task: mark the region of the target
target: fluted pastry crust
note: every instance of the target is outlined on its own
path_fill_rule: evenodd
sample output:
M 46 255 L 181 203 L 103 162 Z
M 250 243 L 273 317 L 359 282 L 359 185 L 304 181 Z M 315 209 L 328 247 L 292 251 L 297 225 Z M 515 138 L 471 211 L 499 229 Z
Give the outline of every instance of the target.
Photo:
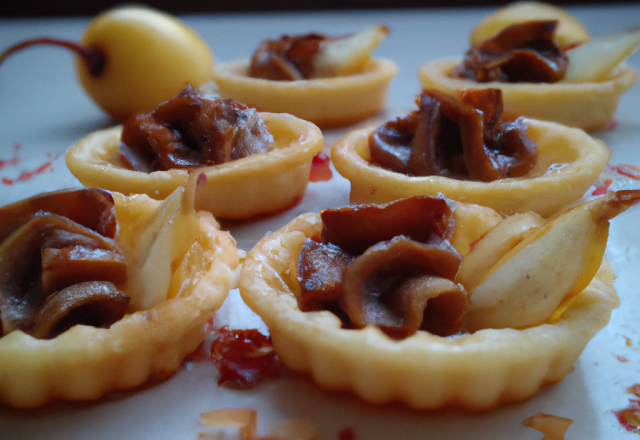
M 590 131 L 602 130 L 613 118 L 621 95 L 633 85 L 637 79 L 637 73 L 632 67 L 624 65 L 618 67 L 602 81 L 581 83 L 573 83 L 562 81 L 555 83 L 519 83 L 487 82 L 479 83 L 471 80 L 452 77 L 452 72 L 461 62 L 462 58 L 453 58 L 424 63 L 417 71 L 423 89 L 435 89 L 452 96 L 459 96 L 462 91 L 469 89 L 497 88 L 502 90 L 505 116 L 514 118 L 519 116 L 556 122 Z
M 274 144 L 268 153 L 251 155 L 235 161 L 203 168 L 207 179 L 205 187 L 199 187 L 196 196 L 196 209 L 209 211 L 218 218 L 241 219 L 265 213 L 275 212 L 288 208 L 299 200 L 306 190 L 312 159 L 322 148 L 323 138 L 319 129 L 312 124 L 289 115 L 260 113 L 275 140 Z M 173 170 L 144 173 L 126 168 L 119 155 L 119 142 L 122 126 L 91 133 L 68 150 L 66 157 L 67 167 L 85 185 L 130 194 L 146 194 L 155 199 L 164 199 L 177 188 L 186 184 L 188 177 L 188 170 Z
M 480 330 L 473 334 L 455 338 L 438 337 L 421 331 L 403 340 L 392 340 L 375 327 L 353 330 L 342 329 L 339 319 L 330 312 L 300 312 L 295 296 L 299 291 L 297 272 L 298 256 L 305 238 L 319 232 L 323 225 L 318 214 L 307 214 L 296 218 L 282 229 L 264 238 L 251 252 L 242 270 L 240 288 L 243 299 L 267 323 L 278 355 L 290 368 L 309 373 L 319 385 L 331 389 L 349 389 L 373 403 L 401 401 L 414 408 L 431 409 L 454 406 L 472 410 L 486 410 L 502 403 L 524 400 L 537 392 L 543 385 L 558 382 L 568 374 L 587 343 L 610 319 L 611 309 L 619 304 L 613 285 L 614 274 L 606 259 L 592 282 L 570 305 L 557 322 L 524 329 Z
M 246 76 L 250 61 L 242 60 L 218 64 L 214 70 L 214 79 L 222 96 L 233 98 L 264 111 L 289 113 L 313 123 L 323 128 L 345 126 L 364 119 L 381 111 L 385 105 L 388 86 L 397 71 L 397 65 L 391 60 L 373 59 L 365 67 L 362 73 L 346 76 L 294 81 L 274 81 Z
M 429 195 L 436 196 L 440 193 L 452 199 L 489 207 L 501 213 L 510 215 L 519 212 L 534 211 L 546 218 L 563 206 L 582 197 L 604 169 L 611 153 L 605 144 L 589 136 L 583 130 L 566 127 L 556 123 L 526 119 L 527 134 L 538 146 L 538 160 L 536 166 L 524 176 L 488 182 L 462 181 L 439 176 L 413 177 L 387 170 L 370 163 L 368 136 L 376 128 L 366 128 L 353 131 L 332 148 L 332 158 L 336 169 L 351 182 L 350 200 L 352 204 L 383 203 L 416 195 Z
M 148 310 L 142 310 L 126 316 L 108 329 L 77 325 L 54 339 L 46 340 L 36 339 L 18 330 L 0 338 L 0 403 L 16 407 L 35 407 L 54 399 L 79 400 L 93 400 L 111 391 L 129 389 L 149 381 L 167 378 L 177 370 L 186 354 L 194 350 L 205 336 L 204 325 L 221 305 L 235 282 L 234 272 L 238 265 L 238 255 L 234 240 L 225 232 L 220 231 L 214 218 L 207 212 L 198 212 L 199 232 L 190 249 L 200 245 L 203 261 L 187 273 L 176 270 L 172 277 L 190 281 L 190 285 L 174 298 L 169 299 Z M 116 214 L 121 227 L 117 240 L 124 254 L 131 252 L 127 247 L 136 245 L 135 237 L 126 237 L 128 222 L 155 215 L 160 203 L 144 195 L 129 197 L 114 193 Z

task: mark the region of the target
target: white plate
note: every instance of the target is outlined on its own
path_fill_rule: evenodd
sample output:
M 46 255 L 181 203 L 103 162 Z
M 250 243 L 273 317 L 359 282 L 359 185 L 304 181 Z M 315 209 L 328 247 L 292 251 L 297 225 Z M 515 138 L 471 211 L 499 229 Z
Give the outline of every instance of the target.
M 625 389 L 640 381 L 638 373 L 640 334 L 637 317 L 640 306 L 640 232 L 637 208 L 613 221 L 607 254 L 618 276 L 616 283 L 622 306 L 614 311 L 611 323 L 592 340 L 570 374 L 561 383 L 547 387 L 525 403 L 508 406 L 480 415 L 456 411 L 434 412 L 411 411 L 400 405 L 372 406 L 349 394 L 322 391 L 303 375 L 287 373 L 277 380 L 268 380 L 251 391 L 234 391 L 216 386 L 216 370 L 207 362 L 185 365 L 172 379 L 134 392 L 110 396 L 91 404 L 54 403 L 38 410 L 24 411 L 0 408 L 0 439 L 196 439 L 200 413 L 218 408 L 234 407 L 258 409 L 260 433 L 264 435 L 272 423 L 294 418 L 307 418 L 317 423 L 324 438 L 335 439 L 342 428 L 353 427 L 358 439 L 540 439 L 541 434 L 520 424 L 538 411 L 574 419 L 565 439 L 587 440 L 637 438 L 622 428 L 611 411 L 625 407 L 630 396 Z M 0 182 L 0 205 L 43 191 L 79 185 L 66 169 L 62 156 L 68 147 L 89 132 L 113 124 L 84 94 L 74 77 L 71 56 L 60 49 L 42 47 L 14 55 L 0 67 L 0 159 L 12 158 L 17 143 L 19 163 L 0 166 L 0 178 L 15 179 L 24 170 L 34 170 L 51 160 L 51 166 L 29 180 L 9 185 Z M 489 9 L 441 9 L 437 10 L 378 11 L 328 13 L 197 16 L 185 18 L 211 44 L 219 62 L 248 56 L 259 39 L 316 30 L 331 34 L 345 34 L 375 23 L 386 23 L 393 32 L 375 53 L 379 56 L 395 59 L 401 71 L 392 84 L 388 108 L 409 108 L 418 90 L 417 67 L 424 61 L 463 53 L 467 46 L 467 33 Z M 349 184 L 336 173 L 330 182 L 311 183 L 301 204 L 281 214 L 256 221 L 228 224 L 240 247 L 248 250 L 266 232 L 276 230 L 298 214 L 347 204 Z M 623 97 L 617 116 L 618 128 L 596 134 L 613 149 L 612 163 L 640 164 L 640 87 L 636 86 Z M 0 20 L 0 49 L 27 37 L 46 35 L 78 40 L 88 19 L 58 19 L 54 20 Z M 570 8 L 595 36 L 634 26 L 640 16 L 640 4 Z M 237 327 L 262 325 L 242 303 L 236 290 L 217 315 Z M 325 153 L 345 130 L 326 131 Z M 640 55 L 629 61 L 640 71 Z

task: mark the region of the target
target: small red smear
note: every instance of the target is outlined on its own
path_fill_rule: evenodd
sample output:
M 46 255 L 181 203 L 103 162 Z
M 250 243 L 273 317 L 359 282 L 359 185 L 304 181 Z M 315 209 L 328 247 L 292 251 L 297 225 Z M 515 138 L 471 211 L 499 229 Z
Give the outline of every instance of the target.
M 355 432 L 352 428 L 348 427 L 343 429 L 339 431 L 338 435 L 338 439 L 341 440 L 355 440 L 356 438 Z
M 276 362 L 276 356 L 271 339 L 255 329 L 243 330 L 229 330 L 227 325 L 218 330 L 219 336 L 213 343 L 211 347 L 211 356 L 220 373 L 219 385 L 237 389 L 248 389 L 254 387 L 267 377 L 277 377 Z
M 628 359 L 620 355 L 615 355 L 616 359 L 622 363 L 627 363 L 628 361 Z
M 617 120 L 611 120 L 607 125 L 605 128 L 605 130 L 613 130 L 617 128 L 619 124 Z
M 628 407 L 614 412 L 619 422 L 627 431 L 636 433 L 640 431 L 640 400 L 633 399 L 629 399 L 629 405 Z
M 16 179 L 2 178 L 2 183 L 6 185 L 12 185 L 17 182 L 25 181 L 29 180 L 35 176 L 41 174 L 46 171 L 52 169 L 53 161 L 48 161 L 33 170 L 22 171 Z M 56 160 L 60 155 L 58 153 L 52 160 Z
M 330 158 L 324 153 L 320 152 L 313 158 L 310 173 L 309 179 L 311 182 L 326 181 L 330 180 L 333 175 L 332 171 L 330 168 Z
M 619 165 L 617 166 L 611 167 L 612 170 L 618 173 L 636 180 L 640 180 L 640 170 L 637 166 L 631 165 Z
M 14 147 L 14 154 L 12 158 L 10 159 L 0 159 L 0 169 L 7 165 L 13 165 L 18 164 L 20 160 L 18 154 L 19 149 L 20 151 L 21 145 L 19 144 L 15 144 Z
M 608 179 L 606 180 L 605 180 L 604 184 L 598 187 L 593 190 L 592 195 L 597 196 L 605 194 L 608 190 L 612 183 L 612 179 Z
M 203 186 L 206 184 L 207 180 L 207 178 L 204 172 L 202 172 L 202 173 L 198 175 L 197 182 L 198 185 Z

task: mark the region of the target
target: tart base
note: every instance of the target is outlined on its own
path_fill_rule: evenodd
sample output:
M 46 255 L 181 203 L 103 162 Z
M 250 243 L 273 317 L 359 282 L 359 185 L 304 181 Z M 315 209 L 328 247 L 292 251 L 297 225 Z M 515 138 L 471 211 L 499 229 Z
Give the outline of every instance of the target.
M 299 252 L 305 238 L 317 233 L 323 226 L 318 214 L 306 214 L 295 219 L 279 231 L 264 238 L 252 251 L 244 264 L 239 287 L 244 300 L 267 324 L 277 352 L 285 364 L 295 370 L 310 373 L 317 385 L 334 390 L 351 390 L 367 401 L 375 403 L 400 401 L 416 409 L 435 409 L 452 406 L 472 410 L 487 410 L 504 403 L 521 401 L 532 396 L 544 385 L 560 381 L 568 374 L 589 340 L 609 321 L 612 309 L 619 304 L 613 284 L 614 274 L 608 262 L 604 260 L 596 277 L 554 324 L 546 324 L 526 329 L 482 330 L 470 335 L 448 338 L 438 337 L 421 331 L 403 340 L 392 340 L 374 326 L 359 330 L 345 330 L 336 316 L 329 312 L 301 312 L 294 296 L 300 292 L 296 271 Z
M 195 205 L 196 209 L 210 211 L 216 218 L 235 219 L 245 219 L 256 215 L 277 212 L 288 208 L 303 196 L 307 186 L 312 159 L 322 148 L 323 138 L 319 129 L 312 124 L 289 115 L 260 113 L 276 142 L 268 153 L 256 154 L 232 162 L 203 168 L 207 183 L 197 188 Z M 188 177 L 188 170 L 173 170 L 145 173 L 128 169 L 119 157 L 119 143 L 122 126 L 92 133 L 69 149 L 66 155 L 66 162 L 69 169 L 84 185 L 120 192 L 124 194 L 146 194 L 152 198 L 162 200 L 177 188 L 186 184 Z
M 544 217 L 551 215 L 562 207 L 582 197 L 605 168 L 611 153 L 605 144 L 591 137 L 581 130 L 567 127 L 555 123 L 526 119 L 527 133 L 537 145 L 539 154 L 537 164 L 527 175 L 517 178 L 509 178 L 491 182 L 462 181 L 439 176 L 413 177 L 387 170 L 370 163 L 368 137 L 375 128 L 371 127 L 352 131 L 332 148 L 332 159 L 338 172 L 351 182 L 350 203 L 355 204 L 384 204 L 398 199 L 419 195 L 435 196 L 442 194 L 451 199 L 489 207 L 503 214 L 510 215 L 520 212 L 533 211 Z
M 381 111 L 385 105 L 388 86 L 397 71 L 397 66 L 393 61 L 382 59 L 372 59 L 362 73 L 340 77 L 293 81 L 276 81 L 254 78 L 247 76 L 249 60 L 234 61 L 216 65 L 214 72 L 214 79 L 222 96 L 233 98 L 264 111 L 280 113 L 288 113 L 311 122 L 323 128 L 329 128 L 349 125 L 367 118 Z
M 454 58 L 425 63 L 417 70 L 422 89 L 435 89 L 459 98 L 461 91 L 469 89 L 498 88 L 502 90 L 505 118 L 515 118 L 520 116 L 556 122 L 590 131 L 603 130 L 613 118 L 621 95 L 637 81 L 637 72 L 631 67 L 624 65 L 618 68 L 603 81 L 588 83 L 575 83 L 561 82 L 549 84 L 487 82 L 481 83 L 465 79 L 455 78 L 451 75 L 456 66 L 461 63 L 462 58 Z
M 199 241 L 208 256 L 209 267 L 204 276 L 192 274 L 192 287 L 179 296 L 165 301 L 152 308 L 127 315 L 107 329 L 78 325 L 51 340 L 38 340 L 18 330 L 0 338 L 0 403 L 19 408 L 36 407 L 55 399 L 81 401 L 97 399 L 108 392 L 133 388 L 148 382 L 167 378 L 174 374 L 187 354 L 195 350 L 205 336 L 204 325 L 221 305 L 235 282 L 235 270 L 239 264 L 235 243 L 228 233 L 219 230 L 216 222 L 209 213 L 199 212 Z M 114 194 L 118 219 L 137 218 L 154 215 L 156 207 L 161 203 L 144 196 L 138 196 L 134 203 L 123 203 L 124 197 L 119 194 Z

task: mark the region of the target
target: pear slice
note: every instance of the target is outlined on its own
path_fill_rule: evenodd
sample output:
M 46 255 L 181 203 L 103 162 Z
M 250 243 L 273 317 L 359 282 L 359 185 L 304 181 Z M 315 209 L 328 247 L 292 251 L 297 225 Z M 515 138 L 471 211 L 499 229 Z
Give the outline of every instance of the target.
M 575 83 L 586 82 L 594 82 L 602 80 L 616 67 L 637 50 L 640 45 L 640 25 L 624 32 L 612 34 L 597 38 L 571 49 L 566 52 L 569 62 L 563 81 Z
M 532 212 L 526 212 L 503 219 L 483 238 L 473 248 L 460 265 L 455 281 L 462 284 L 468 292 L 472 292 L 485 279 L 493 266 L 512 249 L 534 232 L 546 224 L 546 220 Z
M 588 32 L 580 22 L 561 8 L 540 2 L 530 1 L 523 1 L 509 4 L 483 19 L 472 31 L 469 38 L 473 47 L 477 47 L 484 41 L 511 25 L 532 20 L 558 20 L 559 23 L 554 36 L 561 48 L 583 43 L 590 40 Z
M 123 231 L 129 237 L 134 237 L 137 243 L 129 248 L 134 249 L 134 255 L 128 255 L 134 263 L 128 272 L 127 284 L 124 290 L 130 294 L 131 300 L 130 307 L 135 310 L 144 310 L 153 307 L 166 299 L 171 282 L 172 275 L 189 248 L 198 235 L 198 218 L 193 207 L 193 202 L 197 177 L 191 173 L 186 187 L 179 187 L 158 207 L 154 216 L 149 220 L 134 222 L 127 231 Z
M 382 25 L 371 26 L 360 32 L 347 37 L 325 42 L 314 59 L 314 67 L 317 77 L 330 77 L 350 75 L 356 73 L 361 72 L 370 59 L 372 52 L 386 36 L 390 30 L 386 26 Z
M 616 192 L 569 207 L 550 218 L 547 224 L 526 238 L 500 259 L 492 268 L 486 277 L 471 293 L 471 302 L 466 322 L 469 332 L 485 328 L 522 328 L 541 324 L 548 320 L 562 302 L 581 292 L 591 281 L 602 261 L 608 235 L 609 220 L 640 199 L 640 190 L 629 190 Z

